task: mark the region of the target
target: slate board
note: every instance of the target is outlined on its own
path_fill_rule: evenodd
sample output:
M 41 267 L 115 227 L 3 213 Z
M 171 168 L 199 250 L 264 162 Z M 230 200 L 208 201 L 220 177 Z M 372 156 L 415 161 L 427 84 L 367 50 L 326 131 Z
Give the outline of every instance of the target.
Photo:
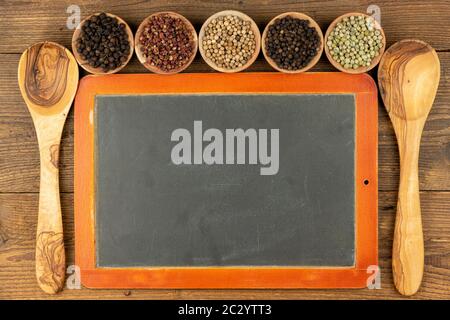
M 353 94 L 205 95 L 139 95 L 133 96 L 97 95 L 95 105 L 95 178 L 96 263 L 98 267 L 207 266 L 353 266 L 355 258 L 355 99 Z M 185 128 L 193 132 L 193 122 L 202 120 L 203 129 L 217 128 L 223 131 L 227 128 L 279 128 L 279 172 L 275 175 L 260 175 L 260 165 L 175 165 L 171 160 L 171 149 L 177 143 L 171 141 L 171 132 L 177 128 Z

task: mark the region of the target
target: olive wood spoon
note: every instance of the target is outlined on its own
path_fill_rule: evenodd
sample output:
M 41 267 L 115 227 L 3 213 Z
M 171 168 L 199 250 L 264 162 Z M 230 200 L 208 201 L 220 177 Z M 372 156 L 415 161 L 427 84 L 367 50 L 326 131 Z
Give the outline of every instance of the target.
M 29 47 L 21 56 L 18 69 L 18 80 L 21 93 L 33 120 L 39 145 L 40 159 L 40 184 L 39 207 L 36 243 L 36 273 L 38 284 L 46 293 L 53 294 L 61 290 L 63 286 L 65 273 L 65 257 L 59 189 L 59 172 L 58 168 L 59 148 L 63 127 L 77 89 L 78 81 L 78 65 L 71 53 L 65 48 L 57 43 L 47 42 L 42 42 Z
M 416 40 L 404 40 L 396 43 L 387 50 L 381 60 L 378 72 L 378 79 L 382 98 L 394 128 L 398 143 L 400 159 L 400 178 L 392 257 L 393 277 L 396 288 L 402 295 L 414 295 L 421 285 L 424 266 L 424 250 L 419 191 L 418 165 L 420 141 L 425 122 L 433 104 L 440 79 L 440 61 L 434 49 L 426 43 Z

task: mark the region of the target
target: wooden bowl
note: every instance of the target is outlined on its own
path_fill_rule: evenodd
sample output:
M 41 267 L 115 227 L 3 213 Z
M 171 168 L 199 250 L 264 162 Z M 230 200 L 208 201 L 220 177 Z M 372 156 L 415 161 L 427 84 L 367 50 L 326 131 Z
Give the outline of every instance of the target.
M 329 36 L 331 32 L 335 27 L 338 22 L 347 17 L 354 16 L 361 16 L 370 17 L 369 15 L 362 13 L 356 12 L 352 12 L 340 16 L 333 21 L 328 28 L 325 35 L 325 52 L 328 59 L 333 66 L 339 70 L 346 73 L 355 74 L 365 73 L 375 67 L 379 62 L 385 50 L 386 46 L 386 37 L 384 32 L 382 28 L 378 22 L 374 18 L 374 27 L 381 32 L 382 38 L 383 36 L 382 43 L 382 47 L 380 50 L 379 55 L 374 58 L 369 66 L 363 66 L 356 69 L 346 69 L 333 59 L 326 44 Z
M 155 73 L 160 74 L 173 74 L 178 73 L 184 70 L 191 64 L 195 57 L 197 52 L 198 46 L 198 39 L 196 31 L 194 27 L 190 21 L 182 15 L 175 12 L 167 11 L 162 12 L 157 12 L 152 14 L 144 19 L 141 23 L 136 32 L 135 37 L 135 49 L 136 55 L 139 61 L 149 70 Z M 159 68 L 148 63 L 147 59 L 144 56 L 141 51 L 142 44 L 141 46 L 139 39 L 144 29 L 147 24 L 149 19 L 154 16 L 158 16 L 159 15 L 167 15 L 176 18 L 181 19 L 186 25 L 191 32 L 192 36 L 192 40 L 194 45 L 194 49 L 188 61 L 182 66 L 176 69 L 173 69 L 169 71 L 164 71 Z
M 232 73 L 239 72 L 244 70 L 254 63 L 259 54 L 261 46 L 260 39 L 260 32 L 258 27 L 252 18 L 245 14 L 239 11 L 233 10 L 227 10 L 218 12 L 209 17 L 203 24 L 199 33 L 199 50 L 202 57 L 205 62 L 212 68 L 220 72 L 228 73 Z M 216 64 L 207 57 L 202 45 L 206 27 L 207 27 L 212 20 L 217 18 L 221 16 L 227 16 L 229 15 L 236 16 L 244 21 L 250 21 L 250 27 L 254 34 L 255 38 L 255 50 L 253 54 L 245 64 L 238 68 L 232 69 L 228 69 L 217 66 Z
M 82 59 L 76 48 L 76 41 L 81 33 L 81 29 L 85 22 L 90 18 L 95 15 L 99 15 L 101 13 L 95 13 L 82 20 L 75 30 L 72 37 L 72 50 L 75 57 L 79 65 L 85 70 L 93 74 L 112 74 L 117 72 L 124 68 L 128 63 L 133 55 L 134 45 L 134 41 L 133 34 L 129 26 L 124 20 L 117 16 L 113 14 L 109 13 L 105 13 L 107 16 L 112 17 L 117 19 L 119 23 L 125 24 L 126 33 L 127 33 L 130 46 L 130 51 L 127 60 L 120 66 L 115 69 L 105 72 L 99 67 L 95 68 L 89 65 L 87 61 Z
M 319 60 L 323 52 L 324 44 L 323 34 L 320 27 L 312 18 L 305 14 L 297 12 L 287 12 L 279 15 L 273 18 L 266 26 L 263 33 L 262 38 L 262 48 L 263 54 L 267 62 L 275 69 L 281 72 L 288 73 L 299 73 L 304 72 L 312 68 Z M 278 19 L 286 17 L 286 16 L 290 16 L 294 18 L 305 20 L 309 20 L 309 25 L 316 29 L 321 41 L 320 47 L 316 55 L 304 68 L 295 70 L 288 70 L 280 68 L 272 58 L 268 54 L 266 50 L 266 43 L 268 30 L 271 25 Z

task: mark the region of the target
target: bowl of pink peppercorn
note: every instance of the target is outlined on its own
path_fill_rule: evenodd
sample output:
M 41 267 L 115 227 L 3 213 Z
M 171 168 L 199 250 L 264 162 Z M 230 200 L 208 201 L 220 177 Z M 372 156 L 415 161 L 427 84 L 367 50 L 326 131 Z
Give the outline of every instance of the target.
M 154 13 L 143 20 L 138 29 L 135 35 L 135 51 L 139 61 L 149 70 L 155 73 L 162 74 L 173 74 L 178 73 L 186 69 L 193 61 L 197 52 L 198 44 L 198 38 L 195 29 L 189 20 L 177 13 L 167 11 Z

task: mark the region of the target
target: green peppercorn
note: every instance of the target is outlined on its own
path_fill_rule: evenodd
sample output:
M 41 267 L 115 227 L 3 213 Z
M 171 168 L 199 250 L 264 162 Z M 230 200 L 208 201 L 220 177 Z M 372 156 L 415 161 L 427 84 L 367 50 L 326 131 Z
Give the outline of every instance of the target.
M 326 40 L 326 44 L 331 54 L 333 59 L 346 69 L 356 69 L 363 66 L 370 66 L 371 62 L 378 56 L 383 45 L 383 37 L 381 32 L 376 27 L 375 21 L 372 17 L 368 17 L 361 15 L 346 17 L 337 23 Z M 342 53 L 343 59 L 339 58 Z

